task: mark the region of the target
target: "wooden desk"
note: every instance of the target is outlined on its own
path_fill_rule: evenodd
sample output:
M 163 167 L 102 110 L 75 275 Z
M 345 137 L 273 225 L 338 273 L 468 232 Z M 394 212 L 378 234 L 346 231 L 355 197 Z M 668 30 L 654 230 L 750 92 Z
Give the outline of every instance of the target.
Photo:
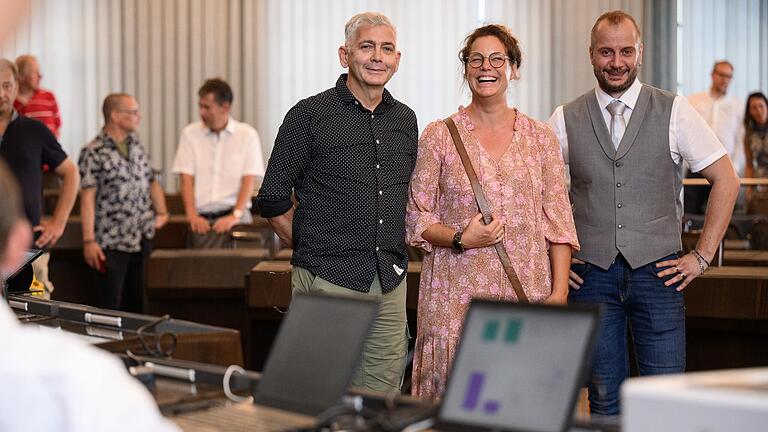
M 768 266 L 768 251 L 764 250 L 729 250 L 725 249 L 723 253 L 724 259 L 724 264 L 727 266 Z
M 242 330 L 247 363 L 251 369 L 260 370 L 270 349 L 283 315 L 290 305 L 292 291 L 291 286 L 291 271 L 292 267 L 289 261 L 262 261 L 253 268 L 246 279 L 246 285 L 247 323 Z M 407 278 L 407 294 L 406 305 L 410 330 L 412 335 L 411 344 L 415 343 L 416 325 L 416 313 L 418 298 L 418 289 L 422 265 L 421 261 L 409 262 Z
M 768 267 L 741 267 L 725 266 L 711 268 L 707 273 L 696 279 L 686 288 L 685 296 L 687 327 L 687 335 L 688 371 L 759 366 L 768 366 Z
M 242 330 L 246 318 L 245 295 L 245 277 L 249 270 L 262 260 L 268 258 L 268 251 L 264 249 L 214 249 L 184 250 L 156 250 L 151 256 L 147 266 L 147 282 L 145 286 L 146 311 L 155 315 L 169 314 L 175 317 L 225 327 Z
M 29 309 L 35 311 L 30 315 L 23 309 L 14 309 L 17 314 L 21 314 L 21 323 L 26 325 L 56 328 L 85 339 L 90 344 L 106 351 L 117 354 L 124 354 L 128 350 L 140 355 L 143 349 L 138 332 L 138 328 L 157 322 L 160 317 L 121 312 L 112 310 L 96 308 L 85 305 L 15 295 L 10 297 L 11 304 L 26 304 Z M 145 342 L 154 348 L 155 336 L 164 333 L 175 335 L 176 341 L 173 358 L 177 360 L 185 360 L 227 366 L 231 364 L 243 365 L 242 344 L 237 330 L 174 319 L 168 319 L 152 327 L 147 327 L 144 334 Z M 111 325 L 86 322 L 90 314 L 122 319 L 121 324 Z M 161 341 L 164 349 L 170 349 L 171 338 L 165 336 Z
M 250 272 L 247 282 L 247 292 L 246 297 L 248 307 L 254 309 L 273 309 L 286 310 L 290 304 L 291 296 L 291 271 L 292 267 L 289 261 L 276 261 L 263 261 L 257 264 Z M 418 291 L 422 262 L 409 262 L 407 278 L 407 297 L 406 304 L 408 309 L 417 309 Z

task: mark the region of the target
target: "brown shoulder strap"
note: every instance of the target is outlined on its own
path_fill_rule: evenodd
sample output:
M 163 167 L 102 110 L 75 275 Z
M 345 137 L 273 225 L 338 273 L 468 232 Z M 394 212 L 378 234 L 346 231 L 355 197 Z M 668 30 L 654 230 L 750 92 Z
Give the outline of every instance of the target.
M 448 128 L 456 148 L 469 179 L 479 209 L 483 217 L 483 221 L 487 226 L 493 219 L 489 206 L 480 183 L 475 172 L 455 124 L 449 116 L 444 121 Z M 519 302 L 524 303 L 529 302 L 527 297 L 512 265 L 508 254 L 501 241 L 494 245 L 506 274 L 517 296 Z

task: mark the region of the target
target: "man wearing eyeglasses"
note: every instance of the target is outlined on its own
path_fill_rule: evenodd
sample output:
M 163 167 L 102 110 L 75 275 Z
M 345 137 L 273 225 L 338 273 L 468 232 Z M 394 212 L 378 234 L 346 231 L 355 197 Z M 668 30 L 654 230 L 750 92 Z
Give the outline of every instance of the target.
M 76 165 L 69 159 L 54 135 L 44 124 L 20 114 L 13 107 L 19 88 L 18 73 L 15 63 L 7 59 L 0 59 L 0 155 L 9 166 L 21 187 L 25 213 L 36 234 L 35 246 L 39 248 L 52 248 L 63 233 L 77 194 L 79 179 Z M 58 197 L 53 215 L 49 218 L 42 219 L 43 166 L 48 166 L 61 180 Z M 36 279 L 47 281 L 47 265 L 35 267 Z M 48 294 L 53 289 L 49 283 L 45 287 Z M 46 263 L 47 254 L 40 258 Z
M 142 313 L 142 306 L 144 265 L 151 251 L 151 242 L 156 230 L 164 226 L 168 219 L 164 194 L 161 186 L 156 180 L 147 154 L 136 135 L 141 119 L 138 102 L 130 94 L 111 94 L 105 98 L 102 109 L 106 125 L 95 139 L 84 147 L 79 157 L 79 166 L 82 179 L 80 197 L 84 258 L 87 264 L 95 270 L 95 285 L 99 293 L 99 307 Z
M 708 91 L 692 94 L 687 97 L 691 105 L 705 120 L 727 151 L 736 171 L 740 175 L 744 174 L 745 158 L 743 144 L 743 123 L 744 105 L 739 98 L 733 95 L 728 95 L 727 91 L 734 74 L 734 69 L 730 62 L 721 59 L 714 64 L 711 75 L 711 85 Z M 697 186 L 684 188 L 684 204 L 686 213 L 703 214 L 711 190 L 711 186 Z M 690 173 L 689 178 L 703 178 L 697 173 Z
M 361 367 L 351 385 L 377 391 L 398 391 L 401 385 L 407 348 L 407 331 L 405 310 L 407 262 L 404 222 L 409 180 L 415 165 L 418 129 L 414 112 L 385 90 L 385 85 L 398 69 L 400 54 L 397 50 L 395 29 L 386 16 L 368 12 L 353 16 L 345 26 L 345 44 L 338 49 L 340 64 L 350 72 L 341 75 L 333 88 L 301 101 L 288 112 L 278 134 L 258 198 L 261 213 L 285 242 L 293 246 L 292 288 L 294 293 L 322 293 L 375 298 L 381 302 L 379 314 L 367 340 Z

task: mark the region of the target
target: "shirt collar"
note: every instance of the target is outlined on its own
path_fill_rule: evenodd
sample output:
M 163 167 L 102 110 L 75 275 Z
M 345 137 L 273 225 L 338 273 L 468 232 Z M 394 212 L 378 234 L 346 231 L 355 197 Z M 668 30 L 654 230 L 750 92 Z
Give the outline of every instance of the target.
M 107 145 L 112 147 L 116 147 L 116 143 L 114 139 L 110 136 L 109 136 L 103 127 L 97 138 L 99 140 L 103 143 Z M 129 146 L 139 141 L 136 132 L 128 134 L 126 138 L 126 142 Z
M 344 103 L 348 105 L 358 101 L 347 86 L 346 83 L 348 75 L 347 73 L 342 73 L 338 79 L 335 87 L 338 94 L 340 98 Z M 391 106 L 395 105 L 397 101 L 393 97 L 388 90 L 384 89 L 382 97 L 382 102 L 387 105 Z
M 608 104 L 614 100 L 614 99 L 619 100 L 625 104 L 630 110 L 633 110 L 637 102 L 642 85 L 642 83 L 636 78 L 632 85 L 618 98 L 614 98 L 608 94 L 600 87 L 596 85 L 595 91 L 596 97 L 601 110 L 605 110 Z
M 227 122 L 225 126 L 220 132 L 226 132 L 231 135 L 233 135 L 235 131 L 235 128 L 233 119 L 230 115 L 230 117 L 228 117 Z M 217 134 L 213 130 L 209 128 L 203 123 L 203 127 L 206 129 L 206 133 L 209 134 Z

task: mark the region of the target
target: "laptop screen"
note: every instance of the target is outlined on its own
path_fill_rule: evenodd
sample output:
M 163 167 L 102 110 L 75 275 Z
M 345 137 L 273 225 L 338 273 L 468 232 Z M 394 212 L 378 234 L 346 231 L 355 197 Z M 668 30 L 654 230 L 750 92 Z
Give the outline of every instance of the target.
M 578 390 L 583 381 L 585 368 L 598 322 L 598 310 L 484 301 L 473 301 L 467 316 L 459 348 L 456 355 L 439 415 L 440 423 L 506 430 L 553 432 L 565 430 L 571 419 Z
M 29 249 L 25 252 L 24 257 L 20 263 L 15 268 L 8 272 L 3 272 L 2 276 L 5 281 L 16 275 L 26 266 L 36 259 L 37 257 L 43 253 L 43 250 L 37 249 Z
M 344 297 L 312 296 L 295 295 L 292 300 L 289 311 L 282 324 L 263 371 L 263 375 L 254 394 L 254 402 L 272 407 L 314 416 L 338 403 L 345 392 L 359 364 L 365 339 L 378 311 L 378 302 Z

